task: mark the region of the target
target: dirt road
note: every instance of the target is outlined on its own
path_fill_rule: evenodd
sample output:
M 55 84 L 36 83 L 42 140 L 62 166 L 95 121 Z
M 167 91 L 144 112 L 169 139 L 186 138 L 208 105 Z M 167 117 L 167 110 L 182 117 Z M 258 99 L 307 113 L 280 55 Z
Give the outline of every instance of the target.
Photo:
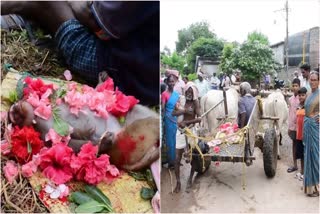
M 168 169 L 162 167 L 161 178 L 161 212 L 199 212 L 203 213 L 208 212 L 233 212 L 240 213 L 267 212 L 276 212 L 297 213 L 302 212 L 315 213 L 319 213 L 319 197 L 311 198 L 304 195 L 302 188 L 302 182 L 294 178 L 295 173 L 287 173 L 287 169 L 291 162 L 291 147 L 289 137 L 285 135 L 283 144 L 280 148 L 282 153 L 282 158 L 278 163 L 276 176 L 270 180 L 264 174 L 262 158 L 262 154 L 257 147 L 254 152 L 256 159 L 251 166 L 243 168 L 241 163 L 230 163 L 224 162 L 217 166 L 212 162 L 209 170 L 201 176 L 195 176 L 192 189 L 188 194 L 185 190 L 190 170 L 190 165 L 182 161 L 183 165 L 181 168 L 181 179 L 182 189 L 180 193 L 171 193 L 171 186 L 170 177 Z M 172 171 L 172 188 L 175 188 L 175 178 L 174 171 Z M 243 189 L 243 183 L 245 183 L 245 189 Z

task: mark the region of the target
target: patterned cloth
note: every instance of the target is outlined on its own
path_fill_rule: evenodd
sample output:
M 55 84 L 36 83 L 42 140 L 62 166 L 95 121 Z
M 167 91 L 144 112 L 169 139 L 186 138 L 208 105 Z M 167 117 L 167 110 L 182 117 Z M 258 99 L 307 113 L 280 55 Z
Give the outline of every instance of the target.
M 289 98 L 289 112 L 288 125 L 288 129 L 292 131 L 295 131 L 296 129 L 296 111 L 299 106 L 299 99 L 298 95 L 296 96 L 294 95 Z
M 303 142 L 305 146 L 304 163 L 304 181 L 305 193 L 309 194 L 314 192 L 315 187 L 319 185 L 319 123 L 315 119 L 320 116 L 316 114 L 313 118 L 309 116 L 317 112 L 319 108 L 319 88 L 308 97 L 305 102 L 305 111 L 306 115 L 304 118 L 304 130 L 305 134 L 303 136 Z
M 80 22 L 74 19 L 72 19 L 63 23 L 59 28 L 56 33 L 55 38 L 58 44 L 58 48 L 62 53 L 65 59 L 71 70 L 77 72 L 81 75 L 85 76 L 87 81 L 92 84 L 96 84 L 98 81 L 98 73 L 102 71 L 102 68 L 99 68 L 97 58 L 97 46 L 102 42 L 93 34 L 89 32 L 87 28 L 83 26 Z

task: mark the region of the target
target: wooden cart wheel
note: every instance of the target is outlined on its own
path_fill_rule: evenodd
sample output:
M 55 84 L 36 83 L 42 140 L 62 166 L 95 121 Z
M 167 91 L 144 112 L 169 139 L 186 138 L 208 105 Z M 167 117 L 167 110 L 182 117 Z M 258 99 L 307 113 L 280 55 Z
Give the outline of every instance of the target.
M 274 177 L 276 173 L 277 163 L 277 154 L 278 146 L 277 142 L 275 129 L 271 128 L 271 129 L 266 130 L 264 137 L 263 150 L 263 157 L 264 169 L 266 176 L 270 178 Z

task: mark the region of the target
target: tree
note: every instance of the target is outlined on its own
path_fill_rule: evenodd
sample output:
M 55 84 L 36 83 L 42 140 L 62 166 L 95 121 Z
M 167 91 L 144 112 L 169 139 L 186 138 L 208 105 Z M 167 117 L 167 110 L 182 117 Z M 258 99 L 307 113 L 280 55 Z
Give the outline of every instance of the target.
M 247 42 L 251 42 L 251 43 L 255 41 L 261 42 L 260 43 L 265 45 L 269 45 L 269 41 L 267 36 L 257 31 L 252 31 L 254 32 L 249 33 L 247 37 Z
M 180 54 L 186 54 L 187 50 L 188 50 L 192 43 L 201 37 L 208 38 L 214 38 L 217 36 L 213 33 L 209 29 L 210 26 L 208 22 L 204 21 L 205 22 L 199 22 L 192 24 L 187 28 L 182 29 L 178 31 L 178 40 L 176 43 L 176 51 Z
M 231 74 L 232 72 L 233 71 L 229 69 L 234 67 L 231 65 L 232 61 L 232 55 L 235 50 L 236 47 L 237 49 L 239 45 L 236 43 L 225 43 L 223 48 L 222 53 L 220 64 L 219 66 L 221 71 L 225 72 L 226 73 Z
M 200 37 L 200 38 L 193 42 L 191 46 L 189 47 L 187 56 L 187 60 L 188 66 L 190 71 L 194 71 L 195 66 L 196 56 L 205 57 L 218 58 L 221 54 L 222 48 L 223 50 L 223 45 L 224 45 L 222 40 L 215 38 L 208 38 Z
M 165 65 L 169 68 L 178 70 L 179 72 L 183 72 L 184 68 L 184 67 L 186 63 L 185 59 L 176 52 L 172 52 L 174 53 L 171 55 L 162 54 L 161 57 L 161 64 Z

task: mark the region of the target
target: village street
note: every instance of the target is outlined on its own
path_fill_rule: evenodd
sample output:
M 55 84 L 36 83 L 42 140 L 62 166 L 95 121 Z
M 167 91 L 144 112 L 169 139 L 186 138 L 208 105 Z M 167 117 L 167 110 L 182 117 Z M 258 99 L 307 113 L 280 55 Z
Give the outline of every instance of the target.
M 302 182 L 294 178 L 295 173 L 287 173 L 287 169 L 291 162 L 291 143 L 289 138 L 285 133 L 283 146 L 280 147 L 282 155 L 282 159 L 278 163 L 277 172 L 275 178 L 269 179 L 264 174 L 262 158 L 262 154 L 257 147 L 254 152 L 256 159 L 251 166 L 243 168 L 242 163 L 234 163 L 222 162 L 219 166 L 215 166 L 214 162 L 212 162 L 209 170 L 201 176 L 195 176 L 192 188 L 188 194 L 185 190 L 190 170 L 190 165 L 182 161 L 181 172 L 181 181 L 182 189 L 180 193 L 171 193 L 171 188 L 175 187 L 175 179 L 174 170 L 171 171 L 172 177 L 172 186 L 171 185 L 169 172 L 167 168 L 162 167 L 161 178 L 161 196 L 162 212 L 198 212 L 202 213 L 209 212 L 216 212 L 220 213 L 225 212 L 242 213 L 267 212 L 286 213 L 319 213 L 319 197 L 310 198 L 304 195 L 302 188 Z M 282 128 L 286 134 L 286 127 Z M 245 184 L 245 189 L 243 189 L 243 181 Z

